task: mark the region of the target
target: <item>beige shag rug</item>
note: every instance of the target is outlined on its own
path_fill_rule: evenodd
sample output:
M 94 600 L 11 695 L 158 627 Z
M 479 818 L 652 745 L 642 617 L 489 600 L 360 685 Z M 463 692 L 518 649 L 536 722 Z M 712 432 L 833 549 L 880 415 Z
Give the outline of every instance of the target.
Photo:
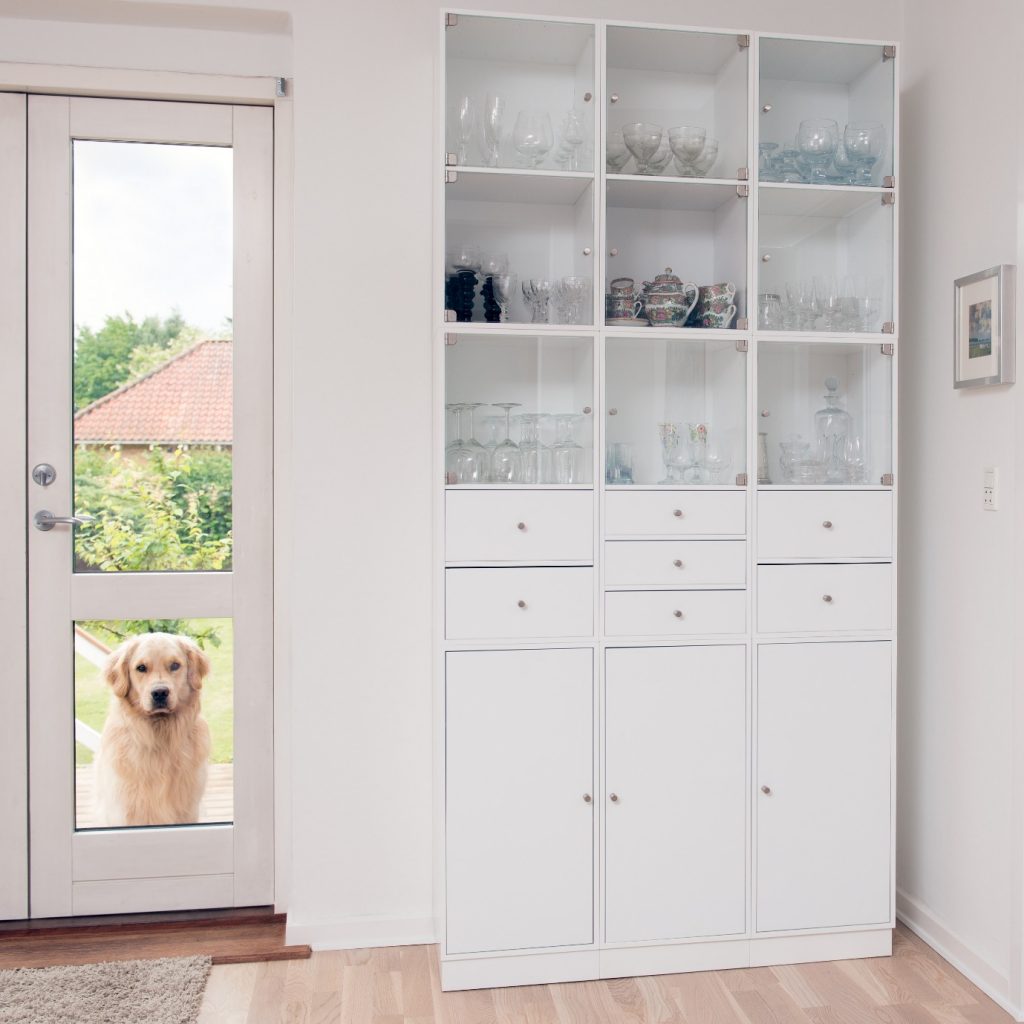
M 0 971 L 0 1023 L 5 1024 L 195 1024 L 211 964 L 210 957 L 197 957 L 111 962 L 89 965 Z

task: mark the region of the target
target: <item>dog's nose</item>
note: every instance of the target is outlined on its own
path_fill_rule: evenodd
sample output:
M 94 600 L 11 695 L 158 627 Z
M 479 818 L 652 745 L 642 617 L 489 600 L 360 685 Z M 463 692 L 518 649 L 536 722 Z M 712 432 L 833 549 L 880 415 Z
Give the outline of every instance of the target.
M 170 690 L 169 686 L 159 686 L 151 688 L 151 696 L 154 706 L 159 706 L 166 705 Z

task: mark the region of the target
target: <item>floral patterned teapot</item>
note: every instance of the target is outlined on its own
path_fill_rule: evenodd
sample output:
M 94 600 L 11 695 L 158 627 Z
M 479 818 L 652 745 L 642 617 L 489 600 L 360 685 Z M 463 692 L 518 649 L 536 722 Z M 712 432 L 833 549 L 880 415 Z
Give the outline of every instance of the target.
M 664 273 L 656 276 L 654 281 L 644 281 L 643 288 L 644 314 L 652 326 L 684 326 L 688 318 L 698 302 L 699 289 L 696 284 L 682 281 L 679 277 L 673 274 L 671 267 L 667 267 Z

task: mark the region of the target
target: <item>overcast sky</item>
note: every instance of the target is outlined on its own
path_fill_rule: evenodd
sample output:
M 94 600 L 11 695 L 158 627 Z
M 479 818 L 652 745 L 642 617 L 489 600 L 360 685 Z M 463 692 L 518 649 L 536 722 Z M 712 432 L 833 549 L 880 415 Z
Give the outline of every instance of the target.
M 165 317 L 177 308 L 188 322 L 211 334 L 224 334 L 226 317 L 232 317 L 232 154 L 229 148 L 76 141 L 74 147 L 74 323 L 101 328 L 106 316 L 130 312 L 137 321 L 154 314 Z

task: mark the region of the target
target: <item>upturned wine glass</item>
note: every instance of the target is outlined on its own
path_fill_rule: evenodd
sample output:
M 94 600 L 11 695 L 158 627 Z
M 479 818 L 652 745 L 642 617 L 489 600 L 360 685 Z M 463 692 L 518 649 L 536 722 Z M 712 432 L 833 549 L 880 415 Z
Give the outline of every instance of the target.
M 849 123 L 844 130 L 843 141 L 848 158 L 855 166 L 855 180 L 858 185 L 873 185 L 874 168 L 880 157 L 884 148 L 886 135 L 884 125 L 875 121 Z
M 503 122 L 505 110 L 505 103 L 501 96 L 494 94 L 487 94 L 485 101 L 481 121 L 482 146 L 485 165 L 491 167 L 497 167 L 499 160 L 500 149 L 504 129 Z
M 553 145 L 553 130 L 550 116 L 547 112 L 536 110 L 523 110 L 518 114 L 513 131 L 513 145 L 528 167 L 535 168 L 539 167 Z
M 490 453 L 490 480 L 495 483 L 507 483 L 520 482 L 522 478 L 522 455 L 518 446 L 510 439 L 510 410 L 522 406 L 519 402 L 494 402 L 493 406 L 504 410 L 504 436 Z
M 637 163 L 637 173 L 644 174 L 648 173 L 648 164 L 658 151 L 662 140 L 663 130 L 659 126 L 644 122 L 639 122 L 627 125 L 623 129 L 623 137 L 625 144 Z
M 575 439 L 575 428 L 582 418 L 578 413 L 554 414 L 556 437 L 551 449 L 556 483 L 562 484 L 575 484 L 588 482 L 589 476 L 586 465 L 586 451 Z
M 486 483 L 488 468 L 488 455 L 486 449 L 475 439 L 473 415 L 475 410 L 482 403 L 459 403 L 453 406 L 456 416 L 458 438 L 446 451 L 446 482 L 458 484 L 465 483 Z M 468 428 L 466 419 L 468 413 Z
M 808 169 L 808 179 L 814 183 L 826 183 L 828 168 L 835 154 L 838 145 L 839 133 L 837 122 L 831 119 L 816 118 L 800 121 L 797 137 L 797 146 Z
M 548 413 L 526 413 L 515 416 L 516 421 L 520 428 L 520 439 L 519 446 L 522 462 L 522 473 L 521 482 L 525 484 L 555 483 L 550 448 L 541 441 L 541 426 L 548 418 Z

